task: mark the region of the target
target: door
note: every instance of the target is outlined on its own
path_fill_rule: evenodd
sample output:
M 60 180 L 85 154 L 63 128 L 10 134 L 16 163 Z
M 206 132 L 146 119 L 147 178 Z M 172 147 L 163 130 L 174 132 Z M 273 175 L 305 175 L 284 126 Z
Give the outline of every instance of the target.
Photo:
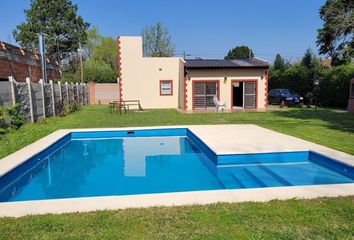
M 257 82 L 255 81 L 233 81 L 232 84 L 232 106 L 236 108 L 250 109 L 254 109 L 256 108 L 257 88 Z
M 244 83 L 242 82 L 234 82 L 232 86 L 233 88 L 233 95 L 232 106 L 234 107 L 243 108 L 244 100 Z
M 214 96 L 218 97 L 218 82 L 213 81 L 213 82 L 209 81 L 201 82 L 202 81 L 195 82 L 194 80 L 193 85 L 193 108 L 196 109 L 202 109 L 215 108 L 215 104 L 213 102 L 213 98 Z

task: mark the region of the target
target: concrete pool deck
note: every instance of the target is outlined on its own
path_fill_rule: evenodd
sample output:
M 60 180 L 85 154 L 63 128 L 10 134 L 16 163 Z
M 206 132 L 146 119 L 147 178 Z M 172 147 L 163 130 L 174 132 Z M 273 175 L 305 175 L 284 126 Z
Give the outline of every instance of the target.
M 120 196 L 113 196 L 43 200 L 16 202 L 8 202 L 0 203 L 0 216 L 11 216 L 16 217 L 33 214 L 80 212 L 109 209 L 118 209 L 136 207 L 165 206 L 196 204 L 204 204 L 222 202 L 265 201 L 276 199 L 330 197 L 354 195 L 354 184 L 340 184 L 282 187 L 277 187 L 246 189 L 236 189 L 201 191 L 170 193 L 147 194 Z M 140 127 L 118 128 L 83 129 L 75 129 L 59 130 L 0 160 L 0 177 L 47 147 L 70 132 L 91 131 L 125 130 L 182 128 L 187 128 L 212 149 L 217 155 L 283 152 L 306 151 L 313 151 L 327 156 L 354 167 L 354 156 L 320 145 L 253 125 L 246 124 L 238 125 L 213 125 L 179 126 Z

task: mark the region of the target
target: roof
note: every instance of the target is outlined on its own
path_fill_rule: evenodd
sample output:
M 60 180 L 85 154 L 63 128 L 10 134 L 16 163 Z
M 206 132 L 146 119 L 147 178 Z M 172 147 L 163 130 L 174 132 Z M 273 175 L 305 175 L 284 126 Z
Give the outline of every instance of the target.
M 226 68 L 229 69 L 250 68 L 268 68 L 269 66 L 267 62 L 263 60 L 256 58 L 246 58 L 244 59 L 235 59 L 231 60 L 215 59 L 187 59 L 186 62 L 186 68 L 189 69 L 222 69 Z

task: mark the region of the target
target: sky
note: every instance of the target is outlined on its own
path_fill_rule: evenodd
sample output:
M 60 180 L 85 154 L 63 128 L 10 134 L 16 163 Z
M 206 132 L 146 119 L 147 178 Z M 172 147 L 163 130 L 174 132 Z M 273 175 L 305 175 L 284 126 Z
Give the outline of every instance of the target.
M 71 0 L 78 5 L 78 13 L 92 26 L 96 26 L 102 35 L 114 37 L 128 35 L 140 35 L 142 28 L 155 23 L 159 21 L 168 28 L 177 56 L 182 56 L 183 52 L 190 54 L 192 58 L 196 57 L 209 58 L 223 58 L 231 48 L 240 45 L 248 45 L 258 57 L 272 62 L 278 52 L 289 61 L 296 61 L 302 57 L 308 47 L 317 52 L 316 40 L 317 30 L 323 24 L 319 16 L 319 8 L 324 4 L 325 0 L 129 0 L 125 1 L 117 0 Z M 12 31 L 17 25 L 26 20 L 24 12 L 30 5 L 30 0 L 0 0 L 0 5 L 4 10 L 0 22 L 0 40 L 16 44 L 12 36 Z

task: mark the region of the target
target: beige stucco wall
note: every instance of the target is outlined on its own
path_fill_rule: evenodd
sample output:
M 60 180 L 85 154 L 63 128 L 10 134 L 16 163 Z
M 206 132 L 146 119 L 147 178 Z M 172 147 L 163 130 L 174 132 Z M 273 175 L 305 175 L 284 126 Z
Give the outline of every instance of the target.
M 257 110 L 266 110 L 266 70 L 264 69 L 217 69 L 215 70 L 188 70 L 187 87 L 187 110 L 192 110 L 193 106 L 192 86 L 192 82 L 196 80 L 215 80 L 219 81 L 220 91 L 220 101 L 226 103 L 226 109 L 230 110 L 232 105 L 231 98 L 232 83 L 230 82 L 233 80 L 257 80 Z M 224 80 L 226 75 L 227 78 L 226 83 Z
M 184 64 L 182 58 L 165 57 L 167 58 L 149 58 L 143 57 L 142 46 L 142 37 L 119 37 L 120 52 L 121 72 L 122 96 L 123 100 L 140 100 L 141 105 L 144 109 L 161 108 L 178 108 L 179 102 L 179 82 L 183 80 L 183 68 Z M 160 80 L 173 80 L 173 96 L 160 96 Z

